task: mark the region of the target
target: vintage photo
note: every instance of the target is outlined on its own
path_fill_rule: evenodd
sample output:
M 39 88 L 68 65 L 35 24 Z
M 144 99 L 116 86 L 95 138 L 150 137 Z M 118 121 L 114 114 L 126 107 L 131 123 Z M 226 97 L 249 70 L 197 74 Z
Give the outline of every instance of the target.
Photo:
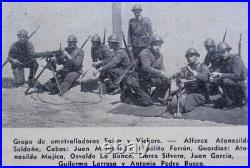
M 118 3 L 79 3 L 9 3 L 2 4 L 2 128 L 56 128 L 87 127 L 198 127 L 221 126 L 248 126 L 248 3 Z

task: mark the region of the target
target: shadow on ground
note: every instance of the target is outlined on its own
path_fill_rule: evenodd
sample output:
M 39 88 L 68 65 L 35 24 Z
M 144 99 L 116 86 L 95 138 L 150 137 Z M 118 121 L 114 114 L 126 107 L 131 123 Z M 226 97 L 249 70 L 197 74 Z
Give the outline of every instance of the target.
M 205 121 L 210 121 L 214 122 L 219 123 L 234 125 L 246 125 L 248 124 L 248 120 L 247 105 L 246 107 L 240 108 L 239 107 L 231 109 L 215 109 L 211 107 L 201 107 L 197 108 L 193 111 L 182 115 L 182 118 L 187 119 Z M 123 104 L 108 112 L 109 113 L 118 114 L 129 115 L 145 117 L 158 117 L 167 110 L 165 106 L 156 106 L 142 107 L 133 105 Z M 166 116 L 169 118 L 174 118 L 174 116 L 169 114 Z

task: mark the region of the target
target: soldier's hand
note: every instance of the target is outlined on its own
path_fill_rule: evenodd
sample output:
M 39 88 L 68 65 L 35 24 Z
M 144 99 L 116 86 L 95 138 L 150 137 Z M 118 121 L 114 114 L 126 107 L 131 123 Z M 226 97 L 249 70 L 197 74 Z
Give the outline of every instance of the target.
M 192 70 L 190 66 L 187 66 L 187 69 L 196 77 L 198 73 L 196 72 L 198 71 Z
M 166 72 L 162 71 L 161 73 L 161 77 L 162 76 L 166 78 L 169 78 L 169 76 Z
M 128 47 L 129 52 L 132 52 L 132 47 Z
M 222 74 L 223 73 L 216 72 L 212 72 L 210 75 L 210 77 L 214 78 L 218 78 L 216 79 L 221 78 Z
M 100 66 L 98 65 L 102 62 L 100 61 L 96 61 L 98 62 L 93 62 L 92 66 L 95 67 Z

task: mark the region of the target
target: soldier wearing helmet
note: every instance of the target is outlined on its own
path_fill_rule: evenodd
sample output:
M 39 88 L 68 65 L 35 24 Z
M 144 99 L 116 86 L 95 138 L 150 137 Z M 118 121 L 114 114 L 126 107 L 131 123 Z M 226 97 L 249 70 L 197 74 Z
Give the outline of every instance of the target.
M 216 102 L 215 107 L 221 108 L 224 107 L 237 106 L 241 106 L 245 104 L 246 100 L 246 88 L 245 84 L 246 76 L 246 69 L 244 64 L 240 56 L 235 54 L 231 54 L 230 52 L 232 48 L 226 43 L 224 42 L 220 42 L 217 46 L 217 50 L 218 54 L 222 61 L 218 71 L 214 72 L 210 75 L 213 80 L 217 82 L 222 89 L 223 93 L 222 98 L 217 101 L 219 102 Z
M 113 54 L 113 53 L 107 45 L 105 45 L 105 42 L 101 42 L 101 39 L 99 35 L 95 34 L 96 35 L 92 36 L 91 41 L 92 46 L 91 49 L 92 67 L 94 67 L 95 68 L 88 72 L 91 72 L 87 74 L 86 75 L 87 78 L 84 77 L 81 84 L 82 88 L 82 90 L 87 90 L 91 91 L 92 90 L 97 89 L 98 85 L 97 86 L 98 82 L 102 82 L 100 83 L 105 84 L 108 88 L 107 90 L 113 90 L 108 87 L 115 88 L 115 87 L 118 88 L 107 78 L 109 78 L 108 74 L 104 71 L 102 71 L 99 75 L 99 76 L 96 74 L 95 73 L 93 77 L 93 72 L 95 72 L 95 70 L 108 63 L 112 60 Z M 89 76 L 91 76 L 91 77 L 87 77 Z
M 141 16 L 142 8 L 139 4 L 135 4 L 132 9 L 132 13 L 133 12 L 135 17 L 129 20 L 128 33 L 128 46 L 130 50 L 134 53 L 135 58 L 137 58 L 138 54 L 144 49 L 147 48 L 149 41 L 153 33 L 152 26 L 150 19 L 145 17 Z
M 220 58 L 219 58 L 217 53 L 216 50 L 216 45 L 214 41 L 215 40 L 213 40 L 209 38 L 205 40 L 204 45 L 204 46 L 207 51 L 207 53 L 204 60 L 204 63 L 209 67 L 210 71 L 211 72 L 216 71 L 214 70 L 218 69 L 218 67 L 220 63 Z
M 95 34 L 91 39 L 92 46 L 91 49 L 91 55 L 93 63 L 93 67 L 98 68 L 101 66 L 102 66 L 107 63 L 112 59 L 113 55 L 112 51 L 103 43 L 101 43 L 101 39 L 99 35 Z
M 54 77 L 52 78 L 46 83 L 43 86 L 39 87 L 39 91 L 38 92 L 48 91 L 52 94 L 56 94 L 60 92 L 60 90 L 62 94 L 68 91 L 77 80 L 80 76 L 82 73 L 82 66 L 84 55 L 84 51 L 81 49 L 77 47 L 77 39 L 74 35 L 70 35 L 67 40 L 68 45 L 69 46 L 65 48 L 61 57 L 60 60 L 57 60 L 58 64 L 64 65 L 63 66 L 61 70 L 57 71 L 56 78 Z M 59 84 L 59 88 L 57 85 L 56 80 L 57 80 Z
M 127 78 L 127 88 L 130 88 L 132 90 L 129 95 L 127 92 L 128 96 L 123 98 L 122 101 L 126 103 L 131 103 L 144 106 L 148 106 L 153 104 L 155 102 L 160 102 L 170 85 L 170 83 L 168 79 L 169 77 L 164 69 L 163 62 L 163 57 L 160 52 L 161 46 L 164 42 L 160 36 L 154 35 L 150 39 L 148 48 L 145 49 L 138 55 L 139 61 L 135 72 Z M 157 87 L 152 92 L 152 87 Z
M 182 68 L 181 68 L 180 72 L 174 75 L 174 76 L 179 87 L 183 87 L 185 88 L 184 92 L 180 95 L 179 96 L 180 113 L 184 113 L 192 111 L 196 107 L 204 105 L 209 97 L 208 96 L 207 89 L 207 85 L 209 77 L 209 71 L 208 67 L 204 64 L 199 63 L 199 59 L 200 55 L 198 51 L 194 48 L 189 48 L 186 52 L 185 56 L 187 60 L 188 64 L 188 65 Z M 172 108 L 169 108 L 170 112 L 175 112 L 177 108 L 177 98 L 175 95 L 169 105 Z
M 9 51 L 8 58 L 9 62 L 11 63 L 11 67 L 13 71 L 15 88 L 16 87 L 18 87 L 24 84 L 25 80 L 24 72 L 24 68 L 26 68 L 30 69 L 29 77 L 28 78 L 28 82 L 29 86 L 33 85 L 35 75 L 38 68 L 38 64 L 34 58 L 34 49 L 33 44 L 28 41 L 29 38 L 26 30 L 20 30 L 17 35 L 18 41 L 12 45 Z
M 125 50 L 120 48 L 120 39 L 118 35 L 112 34 L 114 35 L 109 36 L 108 40 L 108 44 L 110 48 L 110 49 L 114 51 L 114 55 L 111 60 L 107 63 L 101 66 L 98 70 L 101 73 L 106 73 L 109 77 L 110 81 L 113 83 L 122 75 L 123 75 L 130 64 L 129 58 Z M 112 93 L 115 94 L 119 89 L 116 87 L 118 86 L 113 85 L 110 83 L 107 91 L 112 94 Z

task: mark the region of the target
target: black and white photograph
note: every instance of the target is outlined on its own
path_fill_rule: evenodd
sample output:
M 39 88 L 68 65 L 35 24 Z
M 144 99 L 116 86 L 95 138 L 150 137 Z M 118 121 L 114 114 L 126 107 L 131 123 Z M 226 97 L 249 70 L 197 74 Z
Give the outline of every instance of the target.
M 26 165 L 61 166 L 203 166 L 248 165 L 248 3 L 240 2 L 130 2 L 21 2 L 4 2 L 2 6 L 2 141 L 3 165 L 14 166 Z
M 247 4 L 241 3 L 5 3 L 3 7 L 3 21 L 2 34 L 3 38 L 2 71 L 2 103 L 3 127 L 11 128 L 64 127 L 112 127 L 195 126 L 247 125 L 247 111 L 248 41 Z

